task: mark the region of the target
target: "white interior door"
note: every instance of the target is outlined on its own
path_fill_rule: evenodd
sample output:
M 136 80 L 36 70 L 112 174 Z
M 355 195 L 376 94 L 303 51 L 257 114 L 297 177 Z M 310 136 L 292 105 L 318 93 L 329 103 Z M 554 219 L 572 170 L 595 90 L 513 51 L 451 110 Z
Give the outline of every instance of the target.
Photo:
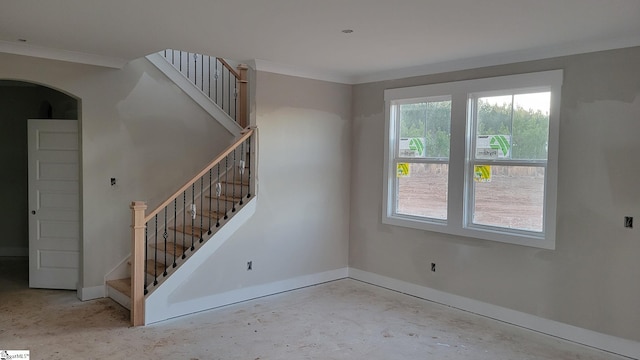
M 80 250 L 79 173 L 79 153 L 78 124 L 77 120 L 51 120 L 29 119 L 28 127 L 29 230 L 29 284 L 31 288 L 76 289 L 79 276 Z

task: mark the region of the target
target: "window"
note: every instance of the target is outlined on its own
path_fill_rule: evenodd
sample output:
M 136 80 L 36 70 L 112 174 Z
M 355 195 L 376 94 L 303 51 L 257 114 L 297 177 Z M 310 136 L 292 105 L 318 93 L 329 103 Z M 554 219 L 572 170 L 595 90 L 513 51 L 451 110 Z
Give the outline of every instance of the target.
M 559 106 L 562 70 L 385 90 L 387 129 L 383 218 L 383 223 L 549 249 L 555 248 L 555 223 Z
M 399 135 L 399 139 L 395 142 L 394 161 L 396 172 L 395 207 L 398 214 L 412 216 L 446 220 L 447 216 L 447 200 L 448 166 L 450 135 L 451 105 L 450 97 L 443 97 L 418 99 L 397 102 L 393 107 L 394 131 Z

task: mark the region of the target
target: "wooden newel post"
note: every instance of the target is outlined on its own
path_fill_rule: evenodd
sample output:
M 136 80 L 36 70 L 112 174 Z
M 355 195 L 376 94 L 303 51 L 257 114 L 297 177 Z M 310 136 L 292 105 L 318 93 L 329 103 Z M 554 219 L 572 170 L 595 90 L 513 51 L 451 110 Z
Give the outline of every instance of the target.
M 242 128 L 246 128 L 248 124 L 248 80 L 247 76 L 248 66 L 244 64 L 240 64 L 237 68 L 240 76 L 238 80 L 239 84 L 239 124 Z
M 131 322 L 132 326 L 139 326 L 144 325 L 144 279 L 145 275 L 144 271 L 145 251 L 145 211 L 147 208 L 146 202 L 136 201 L 131 204 L 132 215 L 131 236 L 132 240 L 131 269 L 131 301 L 130 308 Z

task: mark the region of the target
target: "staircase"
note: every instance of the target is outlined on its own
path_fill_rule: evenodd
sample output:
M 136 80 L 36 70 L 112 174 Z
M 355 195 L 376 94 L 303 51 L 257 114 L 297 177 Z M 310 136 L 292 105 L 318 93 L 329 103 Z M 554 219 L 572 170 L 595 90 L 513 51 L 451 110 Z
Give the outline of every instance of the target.
M 132 203 L 132 253 L 122 264 L 129 275 L 106 281 L 107 295 L 131 311 L 131 324 L 136 326 L 145 324 L 145 302 L 171 276 L 178 273 L 196 252 L 207 247 L 207 243 L 217 236 L 230 237 L 229 231 L 220 231 L 255 198 L 255 160 L 256 137 L 255 129 L 245 127 L 238 139 L 152 212 L 146 213 L 147 206 L 144 202 L 136 201 Z M 202 76 L 189 76 L 190 70 L 182 75 L 204 94 L 204 81 L 209 86 L 216 86 L 211 103 L 240 124 L 246 124 L 246 67 L 241 67 L 241 72 L 229 71 L 229 65 L 223 60 L 196 54 L 191 57 L 195 62 L 214 59 L 215 64 L 214 71 L 200 73 L 215 74 L 218 64 L 225 71 L 216 74 L 227 74 L 224 80 L 228 84 L 217 86 L 212 79 L 202 81 Z M 216 100 L 227 100 L 227 107 L 219 106 Z M 213 251 L 220 245 L 211 245 L 208 251 Z M 233 82 L 238 85 L 231 86 L 230 76 L 234 78 Z M 230 107 L 232 95 L 234 99 L 234 107 Z M 165 57 L 169 50 L 162 53 Z M 175 57 L 176 51 L 170 50 Z
M 234 135 L 238 135 L 239 131 L 247 126 L 248 78 L 247 74 L 248 68 L 245 64 L 239 64 L 236 70 L 231 67 L 228 62 L 220 58 L 168 49 L 148 56 L 146 58 L 215 119 Z
M 248 69 L 246 65 L 240 64 L 236 70 L 225 59 L 194 53 L 168 49 L 158 53 L 187 79 L 198 89 L 210 99 L 221 109 L 243 128 L 248 125 L 240 120 L 247 115 L 242 112 L 247 108 L 240 103 L 240 99 L 246 98 L 247 94 L 242 92 L 247 90 L 242 85 L 247 83 L 246 69 Z

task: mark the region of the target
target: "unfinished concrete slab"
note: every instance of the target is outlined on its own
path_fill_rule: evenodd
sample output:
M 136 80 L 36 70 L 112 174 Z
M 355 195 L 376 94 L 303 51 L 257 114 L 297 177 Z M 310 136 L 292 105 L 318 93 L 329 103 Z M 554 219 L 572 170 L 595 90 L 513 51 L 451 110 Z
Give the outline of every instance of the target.
M 611 360 L 624 358 L 434 303 L 353 280 L 345 279 L 254 300 L 138 328 L 129 328 L 129 312 L 108 298 L 82 302 L 77 299 L 75 292 L 67 291 L 27 289 L 26 258 L 0 258 L 0 349 L 27 349 L 34 359 L 158 359 L 162 358 L 197 359 L 466 359 L 480 360 L 549 359 Z

